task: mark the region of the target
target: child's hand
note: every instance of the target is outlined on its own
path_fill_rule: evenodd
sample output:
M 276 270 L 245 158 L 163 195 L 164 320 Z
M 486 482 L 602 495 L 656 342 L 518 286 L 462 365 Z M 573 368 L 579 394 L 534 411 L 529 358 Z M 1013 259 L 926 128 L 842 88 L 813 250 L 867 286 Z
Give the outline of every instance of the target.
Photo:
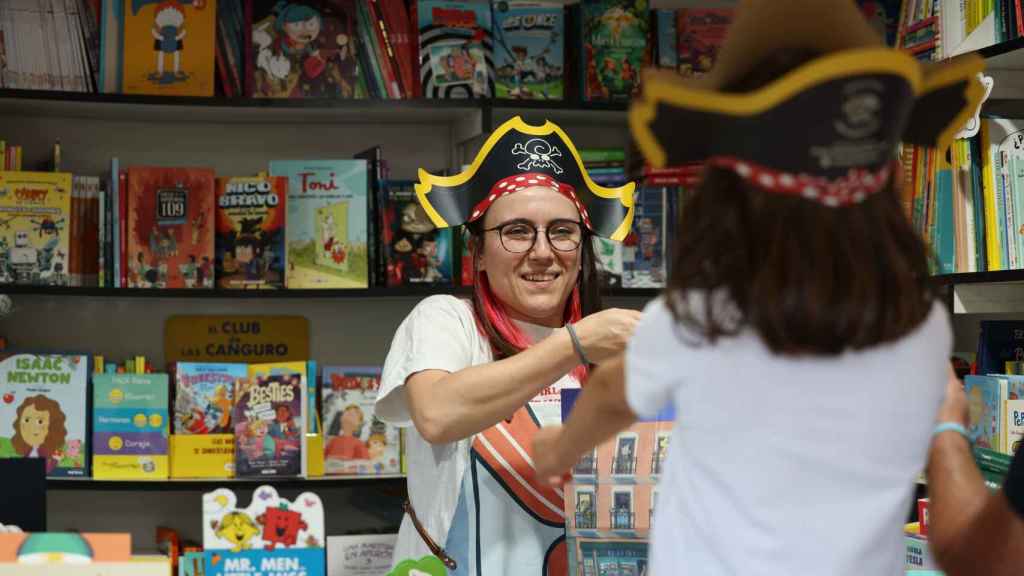
M 546 481 L 551 485 L 559 486 L 570 480 L 571 476 L 568 471 L 572 466 L 574 462 L 567 462 L 561 454 L 564 450 L 562 444 L 562 426 L 553 426 L 543 428 L 536 433 L 533 440 L 533 456 L 537 477 Z

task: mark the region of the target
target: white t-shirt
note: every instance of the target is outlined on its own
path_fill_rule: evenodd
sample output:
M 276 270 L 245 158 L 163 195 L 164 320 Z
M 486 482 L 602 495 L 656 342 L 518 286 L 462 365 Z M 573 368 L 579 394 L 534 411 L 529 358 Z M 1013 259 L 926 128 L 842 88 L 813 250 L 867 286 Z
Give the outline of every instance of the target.
M 433 445 L 424 440 L 413 425 L 402 387 L 409 376 L 428 369 L 442 370 L 454 373 L 467 367 L 492 362 L 493 355 L 487 340 L 480 334 L 470 302 L 448 295 L 437 295 L 426 298 L 417 305 L 396 331 L 383 368 L 380 391 L 375 406 L 375 415 L 394 425 L 406 428 L 405 440 L 409 498 L 420 522 L 437 544 L 444 546 L 455 515 L 464 474 L 469 463 L 473 437 L 441 445 Z M 580 386 L 575 379 L 567 374 L 529 403 L 533 412 L 543 424 L 559 423 L 560 419 L 560 388 Z M 431 554 L 408 518 L 404 517 L 393 554 L 395 559 L 419 558 Z M 550 334 L 551 328 L 516 322 L 532 341 L 537 342 Z
M 925 465 L 930 435 L 944 393 L 952 334 L 947 313 L 938 303 L 924 322 L 900 341 L 834 357 L 786 357 L 773 354 L 751 330 L 713 345 L 691 345 L 695 336 L 676 324 L 661 297 L 648 305 L 626 353 L 626 394 L 629 405 L 638 415 L 651 416 L 671 401 L 678 414 L 661 483 L 652 537 L 651 566 L 655 576 L 682 575 L 902 575 L 905 557 L 903 527 L 911 502 L 916 478 Z

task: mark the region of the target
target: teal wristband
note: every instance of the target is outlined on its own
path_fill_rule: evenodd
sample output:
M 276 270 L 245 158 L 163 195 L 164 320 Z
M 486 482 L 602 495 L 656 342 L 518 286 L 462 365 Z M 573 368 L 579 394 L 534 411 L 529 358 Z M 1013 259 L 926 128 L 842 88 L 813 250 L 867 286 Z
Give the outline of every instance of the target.
M 965 427 L 959 423 L 953 422 L 942 422 L 935 427 L 932 434 L 933 437 L 948 431 L 953 431 L 957 432 L 965 438 L 968 442 L 968 443 L 973 445 L 973 440 Z

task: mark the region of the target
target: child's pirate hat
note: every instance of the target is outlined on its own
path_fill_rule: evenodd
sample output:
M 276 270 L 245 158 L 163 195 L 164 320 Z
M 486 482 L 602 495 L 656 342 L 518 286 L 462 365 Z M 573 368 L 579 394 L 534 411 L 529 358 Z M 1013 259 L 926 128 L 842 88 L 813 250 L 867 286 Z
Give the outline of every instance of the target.
M 585 170 L 580 156 L 570 139 L 559 127 L 549 121 L 539 127 L 526 124 L 520 117 L 514 117 L 497 128 L 485 142 L 471 165 L 462 173 L 452 176 L 436 176 L 419 169 L 419 181 L 415 187 L 417 197 L 434 224 L 440 228 L 460 225 L 480 218 L 493 201 L 502 196 L 527 187 L 547 186 L 573 200 L 580 212 L 582 222 L 595 234 L 621 241 L 628 233 L 633 219 L 633 191 L 636 185 L 631 182 L 616 188 L 607 188 L 594 183 Z
M 945 148 L 980 106 L 984 90 L 979 78 L 984 61 L 973 54 L 938 64 L 923 64 L 905 52 L 886 48 L 851 0 L 741 0 L 714 69 L 704 77 L 687 81 L 670 72 L 645 75 L 642 96 L 630 107 L 630 128 L 641 151 L 654 168 L 697 162 L 728 169 L 754 185 L 771 192 L 803 196 L 831 207 L 856 203 L 883 188 L 896 167 L 894 163 L 899 142 Z M 721 91 L 754 71 L 767 56 L 789 49 L 806 50 L 821 55 L 757 90 L 743 93 Z

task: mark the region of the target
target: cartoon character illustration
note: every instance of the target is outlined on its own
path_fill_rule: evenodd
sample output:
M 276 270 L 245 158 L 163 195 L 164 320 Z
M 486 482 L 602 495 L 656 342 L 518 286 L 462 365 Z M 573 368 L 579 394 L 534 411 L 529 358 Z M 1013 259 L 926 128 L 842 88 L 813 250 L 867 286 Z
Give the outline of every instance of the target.
M 20 284 L 56 283 L 58 274 L 63 271 L 62 256 L 57 249 L 60 241 L 56 235 L 45 242 L 42 248 L 36 248 L 31 244 L 30 233 L 25 230 L 15 230 L 14 248 L 5 249 L 5 276 Z M 61 270 L 56 269 L 57 263 L 61 264 Z
M 257 521 L 264 526 L 262 537 L 265 543 L 265 550 L 272 550 L 278 545 L 285 548 L 294 546 L 298 539 L 299 532 L 308 528 L 307 523 L 303 521 L 301 515 L 297 512 L 289 510 L 283 503 L 279 508 L 267 508 L 266 512 L 258 517 Z
M 441 260 L 438 255 L 437 242 L 433 235 L 428 235 L 423 238 L 416 252 L 415 261 L 419 279 L 424 282 L 435 282 L 443 279 L 443 275 L 440 272 Z
M 208 256 L 203 256 L 202 261 L 197 272 L 197 280 L 200 286 L 206 288 L 212 287 L 213 283 L 213 264 Z
M 181 71 L 181 52 L 184 46 L 184 39 L 187 33 L 185 26 L 185 13 L 181 4 L 176 0 L 166 0 L 157 6 L 151 34 L 154 39 L 153 48 L 156 54 L 156 73 L 149 76 L 150 79 L 161 84 L 168 84 L 187 79 L 188 75 Z M 165 60 L 167 56 L 171 56 L 173 60 L 173 72 L 165 72 Z
M 187 263 L 179 265 L 179 271 L 183 278 L 184 282 L 186 288 L 192 288 L 196 287 L 198 270 L 195 255 L 189 254 Z
M 299 432 L 295 426 L 291 408 L 287 405 L 282 404 L 276 407 L 275 412 L 275 419 L 269 424 L 267 434 L 273 441 L 273 453 L 274 457 L 279 457 L 284 450 L 295 449 L 294 444 L 298 441 Z
M 40 220 L 29 220 L 33 225 L 35 230 L 40 238 L 47 236 L 53 236 L 59 234 L 59 232 L 63 230 L 64 219 L 62 218 L 56 221 L 50 218 L 44 218 Z
M 213 526 L 216 536 L 231 543 L 233 553 L 252 548 L 250 541 L 260 533 L 260 529 L 245 512 L 234 511 L 224 515 L 219 523 L 215 521 Z
M 328 427 L 327 434 L 331 437 L 326 447 L 325 457 L 343 460 L 364 460 L 369 458 L 368 449 L 359 436 L 365 419 L 363 411 L 358 405 L 350 404 L 337 414 Z
M 222 384 L 216 387 L 213 398 L 211 398 L 207 408 L 207 413 L 215 415 L 213 428 L 215 428 L 215 432 L 220 432 L 227 431 L 229 428 L 232 403 L 228 395 L 227 387 Z
M 206 212 L 200 212 L 191 222 L 191 244 L 194 246 L 199 244 L 202 233 L 205 229 L 206 216 Z
M 11 439 L 12 448 L 19 456 L 45 458 L 47 473 L 51 472 L 56 466 L 61 455 L 60 452 L 65 443 L 67 432 L 65 425 L 66 417 L 57 402 L 43 395 L 36 395 L 27 398 L 18 406 L 14 423 L 14 435 Z
M 971 437 L 975 439 L 975 446 L 982 448 L 992 448 L 989 441 L 990 421 L 992 417 L 990 413 L 989 406 L 984 402 L 982 389 L 979 387 L 973 387 L 970 391 L 968 397 L 969 419 L 970 424 L 969 431 Z

